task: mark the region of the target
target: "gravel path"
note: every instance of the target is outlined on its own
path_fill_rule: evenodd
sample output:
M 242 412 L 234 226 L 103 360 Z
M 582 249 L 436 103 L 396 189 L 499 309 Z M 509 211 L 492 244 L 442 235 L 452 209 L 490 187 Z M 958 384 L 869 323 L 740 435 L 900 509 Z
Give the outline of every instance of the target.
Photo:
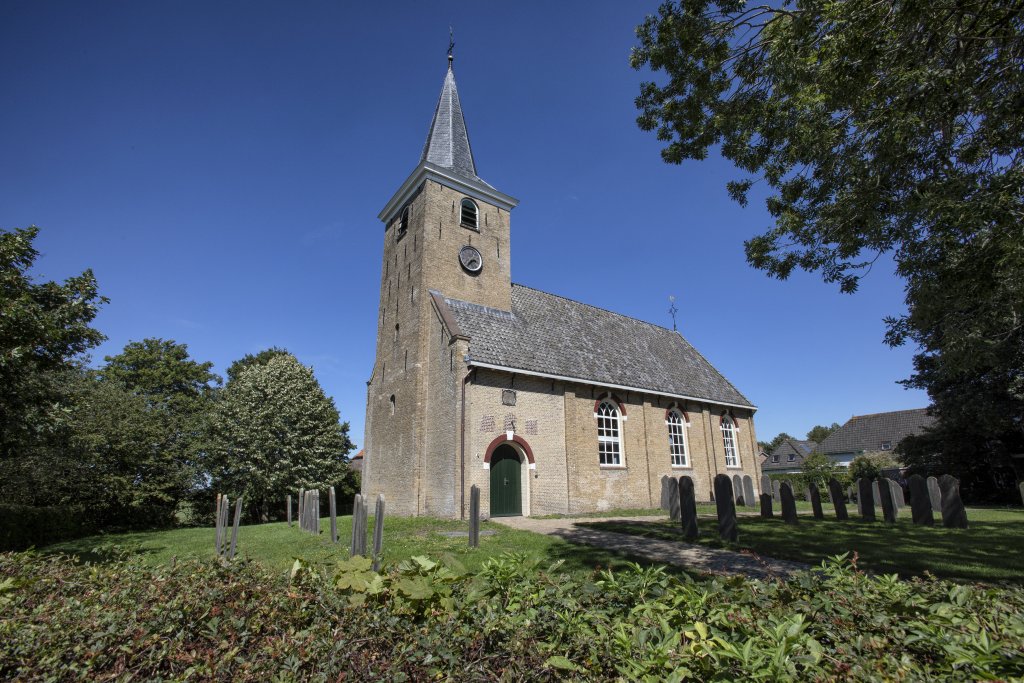
M 809 568 L 806 564 L 760 556 L 748 551 L 739 552 L 712 548 L 680 541 L 661 540 L 589 528 L 577 524 L 602 521 L 662 521 L 664 517 L 649 517 L 597 518 L 573 518 L 539 519 L 524 517 L 495 517 L 491 521 L 517 529 L 559 537 L 570 542 L 594 546 L 681 567 L 698 572 L 719 575 L 741 575 L 753 578 L 788 578 L 791 574 Z

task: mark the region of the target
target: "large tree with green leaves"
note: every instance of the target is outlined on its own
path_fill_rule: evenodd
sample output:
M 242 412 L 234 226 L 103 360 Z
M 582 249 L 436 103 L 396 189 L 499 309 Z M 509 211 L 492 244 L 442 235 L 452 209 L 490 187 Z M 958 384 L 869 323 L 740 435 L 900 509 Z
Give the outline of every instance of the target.
M 59 417 L 62 398 L 59 374 L 75 367 L 85 352 L 99 344 L 105 337 L 90 325 L 106 298 L 99 295 L 95 278 L 90 269 L 59 282 L 36 282 L 30 272 L 39 254 L 33 244 L 38 234 L 38 227 L 0 231 L 0 461 L 26 452 L 55 425 L 55 418 Z
M 819 443 L 823 442 L 826 438 L 839 428 L 839 424 L 834 422 L 830 426 L 816 425 L 809 430 L 806 436 L 807 440 Z
M 231 496 L 243 495 L 252 516 L 264 521 L 283 504 L 286 495 L 300 488 L 324 488 L 334 485 L 340 498 L 354 492 L 354 478 L 346 463 L 346 455 L 354 447 L 348 436 L 349 423 L 341 423 L 334 401 L 325 394 L 310 369 L 301 365 L 292 354 L 275 352 L 262 362 L 250 363 L 234 376 L 222 392 L 210 423 L 208 461 L 214 488 Z
M 705 158 L 713 148 L 736 164 L 740 176 L 728 184 L 729 194 L 744 206 L 756 183 L 775 225 L 745 244 L 749 263 L 773 276 L 785 279 L 796 268 L 817 272 L 845 292 L 853 292 L 882 254 L 890 254 L 906 286 L 906 314 L 888 318 L 888 344 L 916 343 L 915 373 L 905 383 L 928 390 L 940 420 L 969 428 L 980 438 L 997 440 L 1015 451 L 1024 436 L 1024 34 L 1024 10 L 1019 2 L 968 0 L 927 2 L 819 1 L 753 4 L 737 1 L 686 0 L 665 3 L 636 30 L 640 42 L 631 56 L 634 67 L 648 66 L 665 78 L 641 85 L 638 124 L 664 141 L 663 160 L 673 163 Z

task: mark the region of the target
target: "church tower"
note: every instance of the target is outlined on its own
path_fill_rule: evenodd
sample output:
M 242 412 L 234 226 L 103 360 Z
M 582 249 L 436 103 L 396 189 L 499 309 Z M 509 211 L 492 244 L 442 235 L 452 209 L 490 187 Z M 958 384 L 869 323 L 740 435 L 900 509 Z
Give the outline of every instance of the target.
M 449 54 L 448 68 L 419 163 L 380 212 L 384 242 L 375 364 L 368 385 L 362 492 L 366 497 L 384 493 L 389 510 L 399 515 L 458 515 L 456 471 L 456 386 L 466 373 L 445 331 L 432 297 L 445 296 L 503 311 L 511 311 L 510 238 L 510 212 L 518 202 L 478 177 Z

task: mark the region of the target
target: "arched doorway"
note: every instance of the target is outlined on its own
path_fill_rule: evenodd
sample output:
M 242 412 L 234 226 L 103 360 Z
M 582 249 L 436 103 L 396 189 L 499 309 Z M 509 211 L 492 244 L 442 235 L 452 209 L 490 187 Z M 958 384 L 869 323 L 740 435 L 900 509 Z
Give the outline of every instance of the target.
M 521 472 L 522 467 L 519 453 L 511 446 L 505 443 L 494 450 L 490 462 L 490 517 L 511 516 L 518 516 L 522 514 Z

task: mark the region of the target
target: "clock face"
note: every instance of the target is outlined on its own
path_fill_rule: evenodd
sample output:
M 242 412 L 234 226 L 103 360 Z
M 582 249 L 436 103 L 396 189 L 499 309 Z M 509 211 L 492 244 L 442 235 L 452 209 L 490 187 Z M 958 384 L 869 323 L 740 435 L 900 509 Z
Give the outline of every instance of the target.
M 459 259 L 462 266 L 470 273 L 478 273 L 482 268 L 483 263 L 481 253 L 474 247 L 468 245 L 461 248 L 459 255 Z

